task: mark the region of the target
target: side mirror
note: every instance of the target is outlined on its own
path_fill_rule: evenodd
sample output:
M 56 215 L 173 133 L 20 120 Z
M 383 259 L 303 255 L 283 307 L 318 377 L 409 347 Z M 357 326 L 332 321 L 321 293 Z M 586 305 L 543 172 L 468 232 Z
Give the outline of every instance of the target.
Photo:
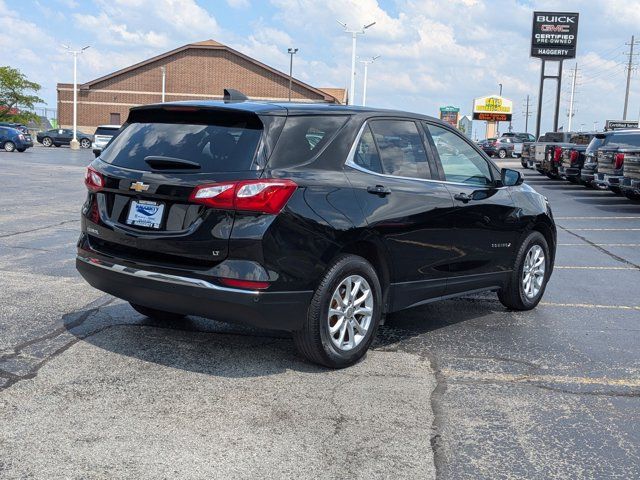
M 522 184 L 524 180 L 522 176 L 518 171 L 506 168 L 502 168 L 501 173 L 501 182 L 503 186 L 514 186 Z

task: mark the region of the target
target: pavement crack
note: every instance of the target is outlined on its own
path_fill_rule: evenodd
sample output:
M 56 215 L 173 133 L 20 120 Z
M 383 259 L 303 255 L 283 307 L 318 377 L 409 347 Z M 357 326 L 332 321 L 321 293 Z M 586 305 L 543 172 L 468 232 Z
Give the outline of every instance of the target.
M 77 219 L 72 220 L 68 220 L 64 221 L 58 223 L 31 229 L 5 234 L 0 235 L 0 238 L 6 238 L 23 234 L 52 228 L 64 225 L 70 223 L 74 223 L 80 221 Z
M 630 266 L 636 269 L 640 270 L 640 265 L 639 265 L 628 260 L 615 254 L 603 247 L 581 235 L 572 231 L 568 228 L 558 224 L 556 225 L 562 229 L 562 230 L 585 242 L 611 258 L 619 262 Z

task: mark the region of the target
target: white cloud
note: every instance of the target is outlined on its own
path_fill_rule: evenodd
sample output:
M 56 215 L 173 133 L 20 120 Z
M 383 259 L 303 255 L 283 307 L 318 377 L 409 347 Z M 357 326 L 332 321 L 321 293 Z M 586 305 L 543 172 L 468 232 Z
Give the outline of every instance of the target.
M 250 4 L 249 0 L 226 0 L 228 5 L 233 8 L 239 9 L 243 9 L 247 8 L 251 5 Z

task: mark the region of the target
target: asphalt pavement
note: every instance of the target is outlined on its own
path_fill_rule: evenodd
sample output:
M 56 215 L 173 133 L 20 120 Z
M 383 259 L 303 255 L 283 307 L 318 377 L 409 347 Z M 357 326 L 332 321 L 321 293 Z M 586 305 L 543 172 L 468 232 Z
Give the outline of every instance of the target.
M 0 478 L 444 478 L 639 478 L 640 470 L 640 205 L 606 191 L 593 191 L 525 171 L 526 181 L 549 198 L 558 224 L 559 243 L 556 267 L 541 305 L 532 312 L 508 312 L 491 293 L 441 302 L 389 316 L 368 356 L 353 368 L 331 372 L 301 360 L 287 335 L 194 318 L 171 324 L 156 323 L 139 315 L 126 304 L 89 287 L 75 272 L 74 261 L 80 210 L 85 194 L 82 178 L 92 152 L 37 147 L 22 153 L 0 153 Z M 519 167 L 519 161 L 507 161 L 504 166 Z

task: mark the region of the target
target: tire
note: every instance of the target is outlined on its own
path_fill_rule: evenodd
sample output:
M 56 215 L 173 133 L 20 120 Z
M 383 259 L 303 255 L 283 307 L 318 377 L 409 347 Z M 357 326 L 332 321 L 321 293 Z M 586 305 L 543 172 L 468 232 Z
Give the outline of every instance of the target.
M 547 284 L 551 269 L 549 248 L 546 240 L 540 232 L 532 231 L 527 236 L 521 244 L 515 259 L 514 267 L 504 287 L 498 291 L 498 297 L 501 303 L 506 307 L 512 310 L 524 311 L 534 309 L 540 301 L 543 295 Z M 534 258 L 537 246 L 544 256 L 543 260 L 544 270 L 540 276 L 536 276 L 530 283 L 531 287 L 528 294 L 525 290 L 525 266 L 531 258 L 530 253 Z M 540 278 L 540 283 L 538 286 L 536 280 Z
M 640 194 L 637 194 L 629 191 L 625 191 L 624 194 L 629 200 L 636 201 L 640 201 Z
M 550 172 L 545 172 L 545 175 L 550 179 L 554 180 L 559 178 L 559 176 Z
M 54 144 L 55 147 L 58 148 L 62 145 L 59 144 Z
M 132 303 L 130 303 L 131 307 L 139 313 L 148 317 L 155 320 L 166 322 L 170 322 L 177 321 L 183 319 L 186 315 L 170 312 L 168 312 Z
M 15 143 L 14 143 L 11 141 L 6 141 L 4 145 L 4 150 L 7 152 L 11 152 L 15 151 L 16 147 Z
M 498 152 L 498 157 L 501 159 L 505 159 L 507 157 L 507 153 L 506 150 L 502 149 L 501 148 Z
M 42 145 L 46 147 L 51 147 L 53 144 L 53 142 L 51 138 L 49 137 L 44 137 L 42 141 Z
M 21 148 L 16 150 L 21 153 L 22 153 L 26 151 L 26 150 L 25 148 Z
M 613 186 L 609 186 L 608 188 L 609 190 L 617 195 L 622 195 L 622 192 L 620 188 L 618 187 Z
M 527 169 L 528 169 L 528 163 L 524 161 L 521 160 L 521 162 L 522 168 Z
M 91 147 L 91 142 L 90 140 L 86 138 L 82 138 L 80 141 L 80 147 L 84 149 L 87 149 Z
M 343 368 L 353 365 L 364 356 L 374 338 L 382 316 L 382 296 L 380 283 L 376 272 L 372 265 L 363 258 L 355 255 L 341 255 L 328 268 L 314 294 L 301 330 L 293 332 L 294 343 L 301 354 L 312 362 L 331 368 Z M 355 297 L 346 305 L 341 301 L 350 295 L 346 294 L 349 284 L 355 289 L 360 281 Z M 357 313 L 359 309 L 368 309 L 371 314 Z M 362 325 L 364 333 L 358 331 L 355 325 Z M 330 316 L 330 309 L 337 313 Z M 363 299 L 358 303 L 354 302 L 359 299 Z

